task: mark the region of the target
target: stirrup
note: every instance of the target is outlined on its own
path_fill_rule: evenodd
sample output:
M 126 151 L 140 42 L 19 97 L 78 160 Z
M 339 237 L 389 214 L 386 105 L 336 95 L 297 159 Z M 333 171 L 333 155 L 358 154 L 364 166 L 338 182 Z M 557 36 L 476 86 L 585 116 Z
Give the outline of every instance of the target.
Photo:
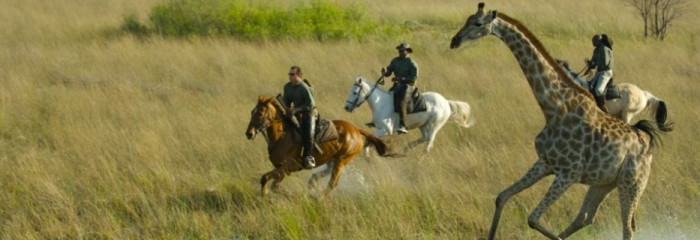
M 315 166 L 315 158 L 312 156 L 307 156 L 304 160 L 304 165 L 303 163 L 305 169 L 313 169 Z

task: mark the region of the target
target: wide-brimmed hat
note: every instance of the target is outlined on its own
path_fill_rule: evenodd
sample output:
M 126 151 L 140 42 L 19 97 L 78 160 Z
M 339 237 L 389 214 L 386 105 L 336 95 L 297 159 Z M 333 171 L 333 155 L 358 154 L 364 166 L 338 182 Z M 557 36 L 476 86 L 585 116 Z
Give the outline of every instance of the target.
M 405 43 L 402 43 L 397 46 L 396 47 L 397 50 L 405 50 L 410 53 L 414 52 L 413 51 L 409 44 Z

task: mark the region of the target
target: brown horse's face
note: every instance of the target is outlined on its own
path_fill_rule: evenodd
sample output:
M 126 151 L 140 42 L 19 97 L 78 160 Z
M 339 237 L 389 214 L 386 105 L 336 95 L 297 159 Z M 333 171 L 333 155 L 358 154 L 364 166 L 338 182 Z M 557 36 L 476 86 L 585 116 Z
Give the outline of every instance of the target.
M 261 96 L 256 106 L 251 112 L 251 118 L 248 127 L 246 131 L 246 137 L 250 140 L 254 139 L 257 134 L 259 130 L 269 127 L 276 113 L 275 109 L 272 106 L 270 99 L 266 99 Z

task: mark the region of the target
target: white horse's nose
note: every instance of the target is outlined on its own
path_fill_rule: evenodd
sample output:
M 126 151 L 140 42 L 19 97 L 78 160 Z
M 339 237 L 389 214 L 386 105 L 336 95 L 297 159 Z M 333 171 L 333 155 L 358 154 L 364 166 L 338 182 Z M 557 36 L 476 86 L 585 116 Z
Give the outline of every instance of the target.
M 350 106 L 346 105 L 345 107 L 344 105 L 344 109 L 348 112 L 352 112 L 352 108 Z

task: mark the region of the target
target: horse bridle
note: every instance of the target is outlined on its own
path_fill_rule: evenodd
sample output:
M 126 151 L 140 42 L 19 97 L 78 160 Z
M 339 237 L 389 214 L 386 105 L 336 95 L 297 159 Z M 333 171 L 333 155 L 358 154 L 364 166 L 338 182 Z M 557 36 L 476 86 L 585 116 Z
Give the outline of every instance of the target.
M 265 139 L 268 145 L 270 141 L 269 138 L 265 129 L 271 126 L 271 122 L 277 120 L 279 120 L 279 118 L 273 118 L 269 116 L 271 111 L 267 110 L 261 118 L 265 120 L 259 126 L 255 127 L 256 132 L 261 132 Z M 258 112 L 260 111 L 259 106 L 255 106 L 257 107 L 253 109 L 254 112 Z
M 360 106 L 361 105 L 361 101 L 359 105 L 358 102 L 360 98 L 359 95 L 362 91 L 363 89 L 363 85 L 361 84 L 362 80 L 358 81 L 353 85 L 359 87 L 359 90 L 357 94 L 358 96 L 353 102 L 347 101 L 345 102 L 347 103 L 351 103 L 352 105 L 352 109 L 353 109 Z M 368 92 L 366 96 L 364 97 L 363 102 L 367 100 L 372 94 L 379 84 L 378 84 L 383 78 L 383 76 L 379 78 L 379 79 L 372 89 Z

